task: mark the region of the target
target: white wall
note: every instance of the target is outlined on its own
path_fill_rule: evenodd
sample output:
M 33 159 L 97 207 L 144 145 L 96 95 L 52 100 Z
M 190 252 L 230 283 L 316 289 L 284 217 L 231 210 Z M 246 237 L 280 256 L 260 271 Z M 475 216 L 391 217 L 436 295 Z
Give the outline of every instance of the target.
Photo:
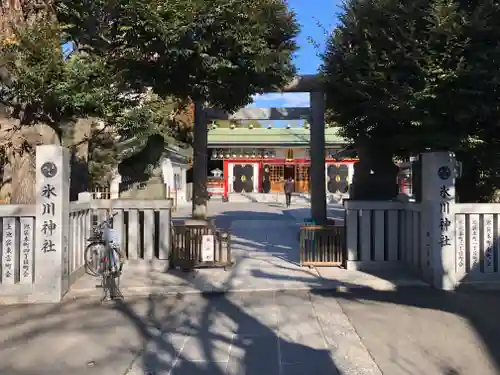
M 185 203 L 187 195 L 186 194 L 186 181 L 187 165 L 182 164 L 174 162 L 167 158 L 162 162 L 162 175 L 164 183 L 165 183 L 167 192 L 168 192 L 169 187 L 172 194 L 176 194 L 177 198 L 177 203 Z M 172 193 L 176 190 L 176 175 L 180 175 L 180 179 L 178 176 L 178 184 L 176 193 Z M 170 196 L 173 198 L 175 196 Z
M 228 193 L 232 193 L 233 191 L 233 181 L 234 177 L 233 172 L 233 167 L 236 165 L 246 165 L 248 164 L 253 165 L 253 192 L 258 192 L 259 181 L 260 175 L 259 167 L 259 163 L 228 163 Z

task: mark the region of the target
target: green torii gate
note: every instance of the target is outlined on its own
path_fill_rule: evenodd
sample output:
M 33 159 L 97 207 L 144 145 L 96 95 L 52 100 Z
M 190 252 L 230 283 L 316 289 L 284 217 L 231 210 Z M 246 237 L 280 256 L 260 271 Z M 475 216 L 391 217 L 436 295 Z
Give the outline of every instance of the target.
M 205 108 L 203 102 L 195 102 L 193 177 L 193 218 L 203 220 L 207 219 L 207 193 L 206 189 L 207 175 L 207 140 L 208 136 L 207 123 L 211 120 L 221 119 L 248 120 L 279 120 L 306 119 L 310 122 L 311 178 L 311 203 L 312 219 L 319 224 L 326 222 L 326 195 L 324 166 L 325 162 L 325 105 L 324 94 L 320 80 L 317 75 L 304 75 L 296 77 L 279 92 L 287 93 L 310 92 L 310 108 L 245 108 L 231 114 L 221 110 L 210 108 Z

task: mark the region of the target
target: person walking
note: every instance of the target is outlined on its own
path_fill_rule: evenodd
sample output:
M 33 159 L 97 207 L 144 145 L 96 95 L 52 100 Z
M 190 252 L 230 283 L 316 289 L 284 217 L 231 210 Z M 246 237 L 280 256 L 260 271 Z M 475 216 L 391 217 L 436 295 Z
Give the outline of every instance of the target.
M 292 194 L 294 191 L 294 181 L 292 177 L 290 177 L 285 181 L 284 186 L 284 190 L 286 198 L 286 207 L 290 207 L 291 203 L 291 198 Z

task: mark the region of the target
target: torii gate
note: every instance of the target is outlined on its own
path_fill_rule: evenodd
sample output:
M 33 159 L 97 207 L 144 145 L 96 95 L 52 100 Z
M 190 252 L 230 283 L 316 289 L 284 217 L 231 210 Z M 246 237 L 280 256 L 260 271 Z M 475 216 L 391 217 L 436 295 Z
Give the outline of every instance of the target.
M 207 214 L 206 204 L 207 198 L 206 186 L 207 178 L 207 140 L 208 136 L 207 125 L 208 121 L 220 119 L 249 120 L 289 120 L 306 119 L 310 122 L 311 192 L 311 208 L 313 220 L 319 224 L 326 222 L 326 194 L 324 166 L 325 162 L 325 105 L 324 94 L 319 76 L 315 75 L 302 75 L 294 78 L 291 82 L 278 92 L 289 93 L 310 92 L 310 108 L 244 108 L 232 114 L 214 108 L 205 108 L 202 102 L 195 102 L 194 148 L 193 169 L 193 218 L 206 220 Z

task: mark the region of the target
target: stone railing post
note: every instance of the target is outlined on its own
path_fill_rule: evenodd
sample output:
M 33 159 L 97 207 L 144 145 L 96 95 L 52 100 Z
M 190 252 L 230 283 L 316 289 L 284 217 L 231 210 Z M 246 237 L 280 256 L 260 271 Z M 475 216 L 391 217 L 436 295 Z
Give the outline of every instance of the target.
M 45 145 L 36 147 L 36 212 L 35 257 L 35 288 L 40 302 L 60 302 L 62 298 L 69 288 L 69 218 L 70 166 L 70 155 L 68 150 L 62 147 L 54 145 Z
M 455 202 L 456 159 L 452 152 L 432 152 L 422 154 L 422 194 L 421 235 L 423 245 L 421 249 L 424 253 L 424 277 L 431 280 L 434 287 L 444 290 L 453 290 L 457 284 L 456 275 L 455 252 L 455 220 L 454 216 Z

